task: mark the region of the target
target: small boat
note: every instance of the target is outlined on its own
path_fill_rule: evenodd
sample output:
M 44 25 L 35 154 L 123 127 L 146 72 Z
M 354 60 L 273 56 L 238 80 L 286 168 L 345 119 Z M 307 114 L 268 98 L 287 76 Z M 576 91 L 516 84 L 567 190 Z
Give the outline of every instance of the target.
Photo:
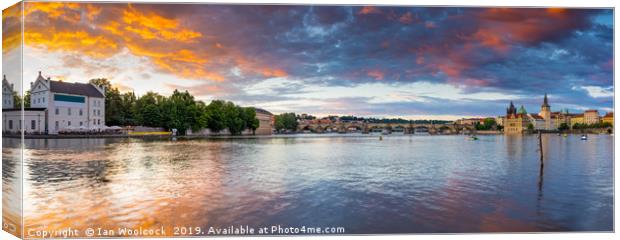
M 473 141 L 478 140 L 478 137 L 474 136 L 470 136 L 468 139 L 468 140 L 472 140 Z
M 379 136 L 379 140 L 382 141 L 383 140 L 383 136 Z
M 587 140 L 587 138 L 588 140 L 587 135 L 582 135 L 581 138 L 581 140 Z
M 567 137 L 568 135 L 565 133 L 564 132 L 563 137 Z

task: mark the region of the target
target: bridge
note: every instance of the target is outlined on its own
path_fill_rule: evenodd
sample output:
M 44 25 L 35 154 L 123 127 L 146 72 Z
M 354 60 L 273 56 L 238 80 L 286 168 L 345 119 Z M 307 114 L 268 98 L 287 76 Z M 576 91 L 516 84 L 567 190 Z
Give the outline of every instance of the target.
M 342 122 L 338 123 L 331 123 L 327 124 L 323 123 L 299 123 L 297 130 L 299 132 L 309 131 L 315 133 L 334 132 L 343 133 L 360 132 L 364 133 L 379 132 L 391 133 L 398 132 L 405 134 L 414 134 L 417 132 L 427 132 L 430 134 L 471 134 L 476 132 L 474 125 L 465 125 L 453 123 L 439 124 L 403 123 L 376 123 L 354 122 Z

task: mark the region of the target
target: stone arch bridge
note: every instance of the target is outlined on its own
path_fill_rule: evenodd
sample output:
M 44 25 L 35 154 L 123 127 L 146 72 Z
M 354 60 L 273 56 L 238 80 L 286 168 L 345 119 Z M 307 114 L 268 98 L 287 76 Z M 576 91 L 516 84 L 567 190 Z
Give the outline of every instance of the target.
M 312 123 L 299 123 L 297 130 L 298 132 L 309 131 L 315 133 L 334 132 L 343 133 L 358 132 L 367 133 L 376 132 L 387 133 L 400 132 L 406 134 L 414 134 L 417 132 L 427 132 L 430 134 L 471 134 L 476 132 L 475 127 L 471 125 L 462 125 L 454 123 L 438 124 L 401 123 L 370 123 L 348 122 L 342 123 L 332 123 L 328 124 Z

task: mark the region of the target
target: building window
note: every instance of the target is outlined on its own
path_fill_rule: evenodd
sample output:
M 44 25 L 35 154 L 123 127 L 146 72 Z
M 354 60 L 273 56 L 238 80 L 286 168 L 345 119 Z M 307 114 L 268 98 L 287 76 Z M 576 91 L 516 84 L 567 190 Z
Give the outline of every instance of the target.
M 36 121 L 35 120 L 31 120 L 31 129 L 34 130 L 35 130 L 36 126 Z
M 59 122 L 57 121 L 55 121 L 55 129 L 58 130 L 59 126 Z
M 59 109 L 60 108 L 56 107 L 55 112 L 56 115 L 59 115 Z
M 68 126 L 71 126 L 71 121 L 68 121 Z
M 83 114 L 83 110 L 81 109 L 79 109 L 79 116 L 82 116 Z
M 11 129 L 13 129 L 13 121 L 11 120 L 8 121 L 9 129 L 13 130 Z
M 97 110 L 97 116 L 101 116 L 100 111 L 101 110 Z
M 97 120 L 93 119 L 93 125 L 96 125 L 96 121 Z
M 68 108 L 68 114 L 70 117 L 71 113 L 71 108 Z
M 97 119 L 97 125 L 100 125 L 100 119 Z
M 81 126 L 83 126 L 83 122 L 80 121 L 79 124 Z
M 96 115 L 96 111 L 97 110 L 93 109 L 93 115 Z

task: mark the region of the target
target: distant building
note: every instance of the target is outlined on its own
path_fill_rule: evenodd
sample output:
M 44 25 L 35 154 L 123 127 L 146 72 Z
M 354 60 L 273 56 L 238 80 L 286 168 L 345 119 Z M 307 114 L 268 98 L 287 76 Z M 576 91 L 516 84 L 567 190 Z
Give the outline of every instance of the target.
M 504 120 L 505 125 L 504 126 L 504 134 L 521 134 L 527 129 L 527 125 L 530 123 L 527 115 L 523 114 L 517 113 L 517 109 L 514 106 L 513 102 L 511 101 Z
M 268 111 L 259 108 L 255 108 L 256 113 L 256 117 L 259 121 L 259 127 L 256 129 L 255 134 L 258 135 L 271 135 L 273 131 L 274 125 L 274 115 Z
M 593 124 L 599 123 L 600 122 L 600 118 L 598 110 L 586 110 L 584 113 L 584 123 L 588 125 Z
M 30 108 L 24 109 L 24 121 L 26 126 L 23 130 L 28 133 L 32 132 L 41 133 L 56 134 L 60 131 L 65 130 L 78 129 L 99 130 L 105 128 L 105 89 L 94 84 L 74 83 L 68 83 L 60 81 L 54 81 L 49 78 L 43 78 L 40 71 L 37 79 L 31 85 Z M 19 122 L 20 118 L 20 111 L 3 111 L 3 115 L 9 121 Z M 3 127 L 3 131 L 16 131 L 21 130 L 21 121 L 17 126 L 18 128 Z
M 614 121 L 614 113 L 612 112 L 607 112 L 606 115 L 603 116 L 602 121 L 604 123 L 608 123 L 612 125 L 613 127 Z
M 14 92 L 14 88 L 13 84 L 9 84 L 9 83 L 6 78 L 6 75 L 3 75 L 2 86 L 3 101 L 2 102 L 2 109 L 10 109 L 14 108 L 14 98 L 13 96 Z
M 570 125 L 571 129 L 575 124 L 583 124 L 585 123 L 584 118 L 584 114 L 573 114 L 570 119 Z
M 545 122 L 544 126 L 544 130 L 551 130 L 555 128 L 555 125 L 551 116 L 551 108 L 549 104 L 548 103 L 548 98 L 546 92 L 543 100 L 543 104 L 541 105 L 541 109 L 539 113 L 539 115 L 543 118 Z
M 460 125 L 474 125 L 483 123 L 484 119 L 482 118 L 465 118 L 461 119 L 458 119 L 456 123 Z
M 534 130 L 542 130 L 546 129 L 546 123 L 545 119 L 541 116 L 537 114 L 527 114 L 529 120 L 532 125 Z
M 505 118 L 504 116 L 499 116 L 495 118 L 496 124 L 502 126 L 504 126 L 504 122 Z

